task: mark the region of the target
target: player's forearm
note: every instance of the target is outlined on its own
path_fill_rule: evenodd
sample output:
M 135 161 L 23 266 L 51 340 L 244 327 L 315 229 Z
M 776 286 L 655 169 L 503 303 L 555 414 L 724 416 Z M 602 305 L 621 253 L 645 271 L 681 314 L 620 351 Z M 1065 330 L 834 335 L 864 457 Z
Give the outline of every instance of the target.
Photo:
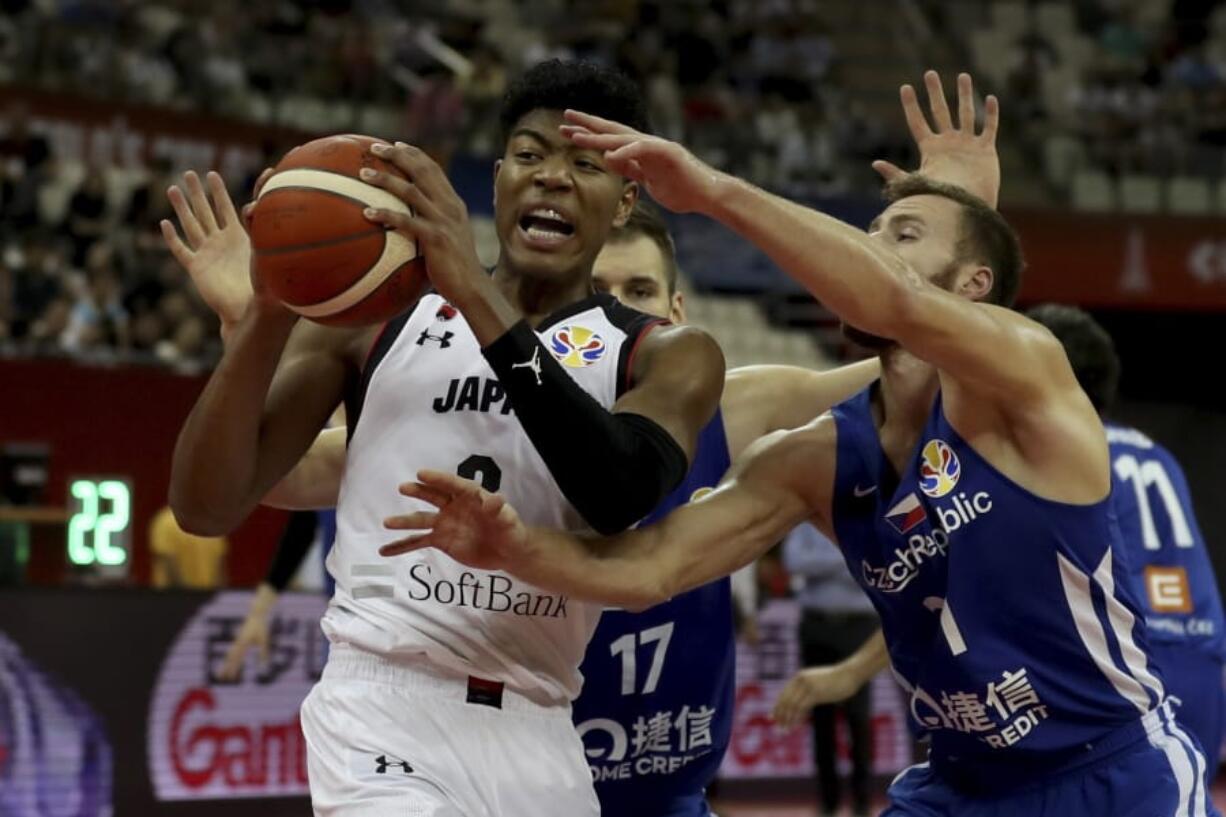
M 883 633 L 880 629 L 840 664 L 857 683 L 858 687 L 864 685 L 882 670 L 889 666 L 889 657 Z
M 633 610 L 645 609 L 669 598 L 664 576 L 650 565 L 648 555 L 653 532 L 651 528 L 630 531 L 611 537 L 583 537 L 551 529 L 533 528 L 528 535 L 536 545 L 537 558 L 527 560 L 512 571 L 517 577 L 545 590 L 568 595 L 586 601 Z
M 874 245 L 862 231 L 834 218 L 770 194 L 734 177 L 724 176 L 718 194 L 712 198 L 706 213 L 751 242 L 844 321 L 866 332 L 889 336 L 892 316 L 898 312 L 899 304 L 913 285 L 911 270 L 898 256 Z
M 756 506 L 745 502 L 744 493 L 725 495 L 718 500 L 681 507 L 659 523 L 606 537 L 582 537 L 550 530 L 533 530 L 536 557 L 515 575 L 540 587 L 591 601 L 633 610 L 644 609 L 728 575 L 756 559 L 802 518 L 804 513 L 770 503 Z
M 189 532 L 205 535 L 221 535 L 235 527 L 260 499 L 255 488 L 262 414 L 268 389 L 294 322 L 286 314 L 252 308 L 231 338 L 227 350 L 184 424 L 175 447 L 170 484 L 170 504 L 180 524 Z

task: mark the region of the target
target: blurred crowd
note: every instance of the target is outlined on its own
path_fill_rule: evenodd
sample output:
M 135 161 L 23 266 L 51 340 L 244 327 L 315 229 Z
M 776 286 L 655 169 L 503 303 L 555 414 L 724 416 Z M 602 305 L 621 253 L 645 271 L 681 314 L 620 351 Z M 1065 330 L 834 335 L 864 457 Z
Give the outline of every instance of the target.
M 1014 62 L 1004 89 L 1010 110 L 1033 126 L 1075 136 L 1094 166 L 1113 174 L 1196 175 L 1217 178 L 1226 173 L 1226 3 L 1216 0 L 1073 0 L 1064 3 L 1028 4 L 1025 27 L 1014 37 Z M 1065 16 L 1049 15 L 1053 25 L 1044 26 L 1041 6 L 1068 8 L 1070 26 L 1064 27 Z M 1060 86 L 1045 94 L 1044 83 L 1058 77 Z
M 826 7 L 814 0 L 210 0 L 0 0 L 0 85 L 205 114 L 210 117 L 315 131 L 366 130 L 370 110 L 391 112 L 391 129 L 445 159 L 456 152 L 487 157 L 499 150 L 496 112 L 508 80 L 525 66 L 549 57 L 592 59 L 620 66 L 644 86 L 655 131 L 683 141 L 711 162 L 792 197 L 876 194 L 869 159 L 899 159 L 908 148 L 901 127 L 864 116 Z M 978 68 L 996 80 L 1017 134 L 1031 133 L 1036 146 L 1054 130 L 1075 135 L 1094 162 L 1116 171 L 1222 173 L 1226 142 L 1226 8 L 1220 0 L 1082 0 L 1004 3 L 1023 13 L 1002 25 L 996 3 L 924 1 L 915 6 L 964 47 L 983 35 L 982 20 L 996 20 L 1004 50 L 980 49 Z M 0 122 L 0 351 L 106 357 L 117 353 L 187 366 L 210 362 L 219 353 L 214 320 L 163 247 L 156 222 L 169 214 L 164 192 L 176 169 L 161 160 L 135 189 L 115 195 L 104 167 L 90 166 L 62 208 L 42 206 L 57 160 L 48 141 L 15 106 Z
M 90 167 L 59 218 L 49 218 L 44 195 L 51 182 L 56 161 L 47 138 L 31 131 L 18 107 L 6 109 L 7 129 L 0 138 L 0 353 L 47 356 L 66 355 L 104 362 L 118 358 L 165 363 L 193 371 L 219 354 L 215 318 L 198 297 L 164 245 L 158 227 L 159 220 L 170 215 L 164 192 L 171 176 L 167 163 L 153 169 L 148 182 L 117 202 L 109 192 L 103 167 Z
M 839 55 L 815 0 L 321 0 L 315 2 L 212 0 L 0 0 L 0 81 L 283 125 L 311 99 L 327 103 L 329 118 L 348 106 L 359 123 L 359 107 L 397 108 L 405 137 L 443 152 L 453 148 L 485 156 L 496 149 L 495 112 L 509 75 L 551 56 L 586 58 L 618 65 L 644 84 L 655 130 L 672 138 L 683 138 L 712 159 L 772 186 L 821 191 L 846 189 L 846 154 L 867 154 L 878 135 L 845 104 L 835 77 Z
M 844 192 L 851 184 L 845 169 L 891 152 L 871 125 L 851 114 L 832 120 L 826 112 L 844 107 L 833 78 L 839 57 L 812 0 L 693 0 L 507 0 L 262 2 L 167 0 L 0 0 L 0 83 L 267 124 L 305 126 L 285 118 L 307 98 L 342 108 L 396 108 L 404 136 L 444 157 L 455 151 L 487 156 L 497 151 L 497 110 L 509 77 L 527 65 L 549 57 L 584 58 L 617 64 L 644 84 L 655 130 L 688 143 L 708 159 L 772 187 L 797 195 Z M 147 182 L 118 200 L 106 183 L 107 168 L 90 166 L 61 213 L 49 214 L 42 200 L 56 168 L 50 144 L 14 106 L 0 125 L 0 347 L 21 354 L 63 354 L 104 359 L 118 355 L 187 366 L 208 362 L 218 354 L 214 320 L 164 249 L 156 222 L 169 214 L 163 191 L 174 178 L 169 163 L 152 168 Z

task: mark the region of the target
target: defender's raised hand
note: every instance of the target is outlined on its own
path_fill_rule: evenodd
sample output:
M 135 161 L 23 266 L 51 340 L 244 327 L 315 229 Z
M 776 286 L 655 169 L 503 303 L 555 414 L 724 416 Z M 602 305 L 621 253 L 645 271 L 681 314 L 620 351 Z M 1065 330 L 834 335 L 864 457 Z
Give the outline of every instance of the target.
M 207 191 L 198 174 L 189 170 L 184 176 L 182 186 L 171 186 L 167 193 L 183 234 L 182 239 L 171 221 L 165 219 L 160 222 L 160 228 L 167 246 L 178 263 L 186 269 L 204 301 L 220 318 L 224 335 L 242 317 L 253 294 L 250 276 L 251 243 L 219 173 L 209 172 L 206 177 Z
M 681 213 L 703 210 L 717 194 L 720 173 L 700 160 L 680 144 L 652 135 L 642 133 L 622 124 L 578 111 L 567 110 L 564 115 L 568 123 L 561 126 L 561 132 L 579 147 L 603 151 L 608 168 L 612 171 L 642 184 L 658 203 L 670 210 Z
M 996 205 L 1000 187 L 1000 168 L 995 143 L 999 122 L 999 101 L 991 94 L 984 101 L 983 129 L 976 133 L 976 111 L 973 81 L 969 74 L 963 73 L 957 76 L 958 118 L 956 125 L 947 103 L 939 73 L 931 70 L 925 73 L 924 79 L 932 122 L 931 127 L 921 106 L 915 89 L 908 83 L 900 87 L 900 97 L 908 127 L 919 151 L 921 160 L 919 172 L 931 178 L 960 186 L 981 197 L 992 206 Z M 873 168 L 887 181 L 907 175 L 906 171 L 887 161 L 880 160 L 873 163 Z
M 400 494 L 421 500 L 435 507 L 438 511 L 422 511 L 390 517 L 383 522 L 389 530 L 423 531 L 384 546 L 379 550 L 382 556 L 393 556 L 428 547 L 439 549 L 461 563 L 479 569 L 511 572 L 526 565 L 535 556 L 525 527 L 515 511 L 501 495 L 490 493 L 472 481 L 444 472 L 423 470 L 417 474 L 418 481 L 401 484 Z

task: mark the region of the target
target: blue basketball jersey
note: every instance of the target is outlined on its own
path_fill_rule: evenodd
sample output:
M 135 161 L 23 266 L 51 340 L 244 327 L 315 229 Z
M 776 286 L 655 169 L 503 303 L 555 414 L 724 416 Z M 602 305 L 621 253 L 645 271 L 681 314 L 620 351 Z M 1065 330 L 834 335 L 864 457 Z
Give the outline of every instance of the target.
M 703 792 L 716 775 L 730 739 L 735 688 L 735 650 L 730 582 L 727 577 L 686 593 L 642 613 L 606 610 L 589 644 L 581 670 L 585 683 L 574 705 L 574 720 L 585 747 L 604 815 L 646 817 L 708 814 Z M 650 524 L 717 485 L 731 463 L 720 413 L 701 432 L 693 462 L 683 483 L 641 524 Z
M 908 692 L 914 724 L 931 738 L 930 761 L 948 777 L 998 789 L 1091 759 L 1086 754 L 1117 747 L 1122 733 L 1164 699 L 1164 686 L 1148 657 L 1146 637 L 1126 566 L 1120 563 L 1120 533 L 1109 499 L 1084 507 L 1043 499 L 1018 486 L 978 455 L 946 421 L 939 396 L 903 473 L 896 475 L 880 444 L 867 389 L 834 409 L 837 432 L 837 462 L 832 521 L 846 560 L 880 614 L 895 675 Z
M 1214 572 L 1195 516 L 1185 475 L 1172 454 L 1136 429 L 1110 424 L 1106 425 L 1115 482 L 1113 492 L 1115 506 L 1128 556 L 1135 592 L 1145 614 L 1152 642 L 1184 647 L 1220 657 L 1226 657 L 1226 623 Z

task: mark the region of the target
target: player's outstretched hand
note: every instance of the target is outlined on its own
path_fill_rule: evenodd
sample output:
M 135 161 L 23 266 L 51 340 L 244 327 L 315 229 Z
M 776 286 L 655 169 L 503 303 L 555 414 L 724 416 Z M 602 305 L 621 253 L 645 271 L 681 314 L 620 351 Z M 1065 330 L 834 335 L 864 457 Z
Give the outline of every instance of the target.
M 947 103 L 939 74 L 929 69 L 924 76 L 932 123 L 930 127 L 914 88 L 909 83 L 900 87 L 900 96 L 906 121 L 920 154 L 921 161 L 919 172 L 933 179 L 964 187 L 995 206 L 999 194 L 1001 173 L 995 143 L 999 122 L 999 101 L 991 94 L 984 101 L 982 130 L 976 131 L 976 111 L 973 81 L 969 74 L 963 73 L 957 76 L 958 120 L 956 125 Z M 906 171 L 887 161 L 881 160 L 873 162 L 873 168 L 887 181 L 907 175 Z
M 421 500 L 435 507 L 437 511 L 422 511 L 386 518 L 383 524 L 390 530 L 420 531 L 419 533 L 381 547 L 380 555 L 393 556 L 428 547 L 434 547 L 462 563 L 478 569 L 513 572 L 513 568 L 531 557 L 527 530 L 515 511 L 501 495 L 488 492 L 472 481 L 444 472 L 421 470 L 416 481 L 402 484 L 399 489 L 401 494 Z
M 794 675 L 779 695 L 773 711 L 773 720 L 784 727 L 793 727 L 804 722 L 813 708 L 820 705 L 837 703 L 846 700 L 856 693 L 860 686 L 854 674 L 842 665 L 837 665 L 806 668 Z
M 369 220 L 402 233 L 416 241 L 419 253 L 426 259 L 427 274 L 438 292 L 454 303 L 464 304 L 467 292 L 487 277 L 478 257 L 465 203 L 454 189 L 441 167 L 421 149 L 398 141 L 395 145 L 375 144 L 370 149 L 372 154 L 396 167 L 403 176 L 367 168 L 360 170 L 361 180 L 385 190 L 409 206 L 412 216 L 385 208 L 368 208 L 364 213 Z
M 226 653 L 217 678 L 224 681 L 236 681 L 240 676 L 246 655 L 253 648 L 258 649 L 261 663 L 266 666 L 270 659 L 270 614 L 277 597 L 277 592 L 264 583 L 256 593 L 247 616 Z
M 579 147 L 602 151 L 608 168 L 612 171 L 642 184 L 659 204 L 672 211 L 681 213 L 705 210 L 717 194 L 719 173 L 678 143 L 637 131 L 625 125 L 582 112 L 567 110 L 564 115 L 567 123 L 561 126 L 561 133 Z
M 165 242 L 178 263 L 186 269 L 204 301 L 220 318 L 224 332 L 239 321 L 251 300 L 253 292 L 250 277 L 251 244 L 247 234 L 220 175 L 210 171 L 206 177 L 207 190 L 196 172 L 190 171 L 184 175 L 182 186 L 174 185 L 166 192 L 178 220 L 183 237 L 169 220 L 161 220 L 160 226 Z

